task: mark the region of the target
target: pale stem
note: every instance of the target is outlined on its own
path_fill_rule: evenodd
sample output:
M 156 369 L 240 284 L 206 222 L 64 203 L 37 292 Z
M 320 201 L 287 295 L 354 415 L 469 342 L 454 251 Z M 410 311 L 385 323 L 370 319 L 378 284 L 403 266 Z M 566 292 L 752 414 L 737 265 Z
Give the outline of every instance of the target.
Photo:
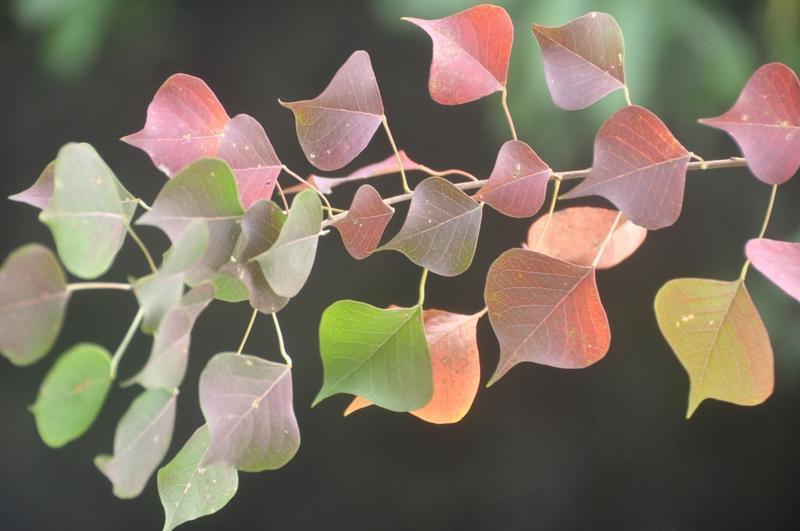
M 313 190 L 317 193 L 324 203 L 329 213 L 329 217 L 333 216 L 332 207 L 326 196 L 314 185 L 294 172 L 285 165 L 284 164 L 281 168 L 288 174 L 301 183 L 307 186 Z M 287 209 L 288 212 L 288 206 Z
M 286 196 L 283 189 L 280 184 L 281 183 L 276 183 L 277 188 L 284 207 L 284 210 L 287 214 L 289 210 L 289 204 L 288 204 Z
M 80 283 L 72 283 L 67 286 L 67 291 L 71 292 L 85 290 L 100 290 L 105 289 L 129 291 L 133 288 L 130 284 L 123 283 L 101 282 L 82 282 Z
M 764 219 L 757 239 L 761 239 L 765 235 L 772 213 L 777 193 L 778 185 L 774 184 L 772 187 L 771 193 Z M 750 265 L 750 260 L 746 259 L 744 263 L 739 277 L 740 281 L 744 281 Z
M 142 252 L 152 272 L 155 273 L 157 272 L 157 267 L 152 257 L 144 243 L 139 237 L 130 225 L 129 223 L 126 227 L 127 231 L 130 236 L 138 246 Z
M 485 306 L 476 316 L 477 319 L 479 319 L 485 315 L 488 311 L 488 307 Z
M 386 115 L 382 115 L 382 122 L 383 126 L 390 144 L 397 160 L 402 181 L 403 190 L 407 193 L 411 192 L 406 176 L 402 159 L 400 155 L 392 134 L 388 124 L 388 121 Z
M 601 245 L 593 261 L 592 267 L 596 269 L 607 247 L 610 242 L 622 216 L 622 211 L 619 211 L 616 216 L 608 233 Z
M 111 359 L 110 374 L 112 379 L 116 378 L 118 366 L 132 339 L 144 316 L 144 310 L 140 308 L 133 320 L 122 341 Z
M 438 171 L 428 167 L 424 165 L 419 165 L 419 169 L 424 172 L 432 176 L 442 177 L 448 175 L 458 175 L 463 176 L 467 178 L 472 181 L 478 181 L 478 178 L 472 174 L 463 170 L 455 169 L 450 169 Z
M 137 203 L 145 210 L 150 212 L 151 208 L 146 202 L 139 198 L 136 198 Z
M 553 192 L 549 208 L 543 229 L 535 245 L 532 250 L 535 251 L 541 243 L 549 227 L 558 199 L 558 195 L 562 179 L 557 175 L 554 184 Z
M 629 106 L 633 105 L 630 97 L 630 93 L 627 84 L 623 86 L 623 91 L 626 102 L 628 106 Z
M 279 322 L 276 313 L 271 314 L 275 328 L 279 346 L 281 356 L 283 357 L 288 367 L 292 368 L 293 365 L 292 360 L 286 350 L 284 340 Z
M 516 131 L 507 101 L 507 87 L 504 85 L 502 89 L 501 96 L 501 102 L 506 119 L 510 128 L 513 140 L 517 140 L 518 139 Z
M 419 289 L 419 295 L 418 306 L 422 306 L 424 302 L 425 298 L 425 294 L 426 282 L 428 274 L 428 269 L 424 268 L 422 272 Z
M 247 327 L 237 350 L 236 354 L 241 354 L 244 348 L 253 328 L 256 318 L 258 314 L 258 310 L 254 309 L 249 320 Z

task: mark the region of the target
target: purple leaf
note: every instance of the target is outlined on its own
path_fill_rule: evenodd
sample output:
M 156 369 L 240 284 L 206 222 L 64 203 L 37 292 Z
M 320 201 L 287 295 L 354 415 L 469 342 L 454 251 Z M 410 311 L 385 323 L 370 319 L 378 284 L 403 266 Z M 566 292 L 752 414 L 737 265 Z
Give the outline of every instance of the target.
M 795 299 L 800 302 L 800 243 L 796 243 L 764 239 L 751 239 L 746 246 L 746 256 L 752 262 L 753 266 L 779 287 Z
M 46 208 L 52 196 L 54 187 L 55 160 L 46 166 L 32 186 L 25 190 L 9 197 L 10 200 L 25 203 L 41 210 Z
M 394 213 L 394 209 L 383 201 L 379 193 L 371 185 L 362 185 L 357 191 L 349 210 L 344 218 L 332 224 L 339 230 L 346 248 L 353 257 L 360 260 L 365 258 L 371 254 L 377 246 L 384 231 Z

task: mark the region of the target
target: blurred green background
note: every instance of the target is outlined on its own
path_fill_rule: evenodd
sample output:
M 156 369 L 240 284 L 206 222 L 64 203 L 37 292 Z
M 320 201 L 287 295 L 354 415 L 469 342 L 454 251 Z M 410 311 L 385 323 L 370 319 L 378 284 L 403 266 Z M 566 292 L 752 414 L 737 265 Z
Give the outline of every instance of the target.
M 398 254 L 381 253 L 361 263 L 349 259 L 336 235 L 323 239 L 310 284 L 282 313 L 287 345 L 295 360 L 296 407 L 304 440 L 296 460 L 278 472 L 242 476 L 238 496 L 216 516 L 196 522 L 195 529 L 793 529 L 800 514 L 800 429 L 796 423 L 800 409 L 800 307 L 752 270 L 747 282 L 771 334 L 776 358 L 776 392 L 762 407 L 745 408 L 709 401 L 689 423 L 683 419 L 689 380 L 659 334 L 652 311 L 652 297 L 666 280 L 684 275 L 732 280 L 741 268 L 744 242 L 757 233 L 770 191 L 743 169 L 689 174 L 683 217 L 673 228 L 651 233 L 640 252 L 616 269 L 598 274 L 614 337 L 608 358 L 584 371 L 562 371 L 528 364 L 516 368 L 490 390 L 482 389 L 471 412 L 458 426 L 425 425 L 413 417 L 374 410 L 341 418 L 347 397 L 332 398 L 311 411 L 308 407 L 322 380 L 315 330 L 322 310 L 336 299 L 353 298 L 381 306 L 414 301 L 419 271 Z M 131 191 L 150 203 L 164 180 L 144 154 L 116 140 L 142 127 L 151 95 L 170 74 L 183 71 L 206 79 L 231 115 L 245 111 L 262 122 L 283 161 L 301 174 L 313 171 L 297 145 L 291 116 L 276 100 L 314 97 L 354 49 L 369 50 L 396 140 L 414 158 L 434 168 L 458 167 L 486 177 L 507 134 L 498 94 L 461 107 L 437 106 L 426 93 L 431 40 L 399 17 L 439 18 L 474 4 L 459 0 L 399 0 L 302 2 L 162 0 L 14 0 L 0 13 L 0 85 L 3 91 L 2 198 L 25 188 L 67 141 L 90 141 Z M 557 171 L 590 166 L 593 136 L 604 120 L 624 103 L 618 92 L 585 111 L 563 112 L 550 102 L 531 23 L 558 25 L 592 10 L 610 12 L 622 26 L 626 43 L 626 72 L 633 100 L 658 114 L 687 148 L 709 159 L 739 154 L 725 134 L 696 124 L 697 118 L 718 115 L 732 105 L 749 75 L 760 65 L 775 60 L 800 69 L 800 1 L 510 0 L 497 2 L 508 10 L 517 29 L 509 78 L 509 102 L 521 138 Z M 91 465 L 94 455 L 111 449 L 114 427 L 136 390 L 115 389 L 96 426 L 84 438 L 57 452 L 43 446 L 27 409 L 53 357 L 22 371 L 3 361 L 0 371 L 0 472 L 0 527 L 7 529 L 148 529 L 160 527 L 161 511 L 154 482 L 134 501 L 115 500 L 107 480 Z M 455 279 L 430 278 L 427 304 L 464 313 L 480 310 L 486 269 L 500 252 L 523 241 L 529 220 L 509 220 L 487 209 L 477 257 L 470 271 Z M 210 355 L 236 346 L 249 316 L 247 305 L 215 305 L 198 321 L 189 372 L 179 400 L 179 417 L 170 457 L 202 420 L 197 404 L 196 377 Z M 76 295 L 56 351 L 90 339 L 113 349 L 136 310 L 124 293 Z M 29 241 L 53 242 L 30 208 L 3 200 L 0 204 L 0 256 Z M 800 180 L 781 187 L 768 237 L 800 241 Z M 146 271 L 136 248 L 126 246 L 108 277 L 114 281 Z M 251 353 L 278 359 L 269 320 L 261 319 L 249 346 Z M 497 361 L 497 344 L 485 319 L 479 327 L 484 381 Z M 149 352 L 149 338 L 137 337 L 122 366 L 123 375 L 134 372 Z M 387 157 L 389 148 L 379 134 L 352 167 Z M 168 244 L 159 231 L 142 229 L 141 234 L 156 253 Z M 333 196 L 334 204 L 345 207 L 355 188 L 343 187 Z M 400 190 L 396 178 L 377 183 L 388 194 Z

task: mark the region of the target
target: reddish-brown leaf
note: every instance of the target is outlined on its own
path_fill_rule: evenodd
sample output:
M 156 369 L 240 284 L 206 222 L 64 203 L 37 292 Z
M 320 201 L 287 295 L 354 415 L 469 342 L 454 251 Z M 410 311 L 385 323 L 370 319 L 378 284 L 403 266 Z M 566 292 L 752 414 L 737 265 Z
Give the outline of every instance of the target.
M 500 343 L 500 358 L 498 366 L 488 384 L 494 383 L 516 364 L 526 361 L 562 368 L 582 368 L 592 364 L 604 357 L 610 345 L 610 331 L 606 315 L 597 290 L 594 268 L 575 265 L 538 253 L 521 249 L 512 249 L 502 254 L 491 266 L 487 278 L 485 298 L 491 323 Z
M 363 185 L 357 190 L 350 208 L 345 217 L 332 225 L 339 230 L 346 248 L 353 257 L 360 260 L 365 258 L 371 254 L 379 243 L 380 239 L 394 212 L 393 208 L 385 203 L 378 192 L 371 185 Z
M 532 216 L 538 212 L 544 201 L 548 181 L 552 171 L 548 165 L 540 159 L 531 147 L 522 141 L 512 140 L 503 144 L 500 150 L 493 170 L 487 182 L 473 198 L 485 202 L 506 216 L 521 218 Z
M 384 110 L 380 93 L 368 54 L 364 51 L 355 51 L 338 71 L 324 91 L 314 99 L 292 102 L 280 102 L 283 106 L 291 110 L 295 116 L 297 134 L 302 148 L 310 163 L 324 171 L 337 170 L 352 161 L 367 145 L 382 122 Z
M 779 287 L 800 302 L 800 243 L 796 243 L 764 239 L 753 239 L 746 244 L 746 254 L 753 266 Z
M 780 184 L 791 178 L 800 167 L 800 81 L 794 71 L 780 63 L 770 63 L 759 68 L 747 82 L 734 106 L 727 112 L 717 117 L 699 120 L 703 124 L 726 131 L 733 137 L 745 156 L 749 167 L 757 178 L 768 184 Z
M 613 114 L 601 127 L 595 139 L 593 164 L 591 174 L 580 184 L 563 197 L 570 198 L 597 195 L 605 197 L 624 213 L 635 224 L 653 230 L 667 227 L 675 223 L 681 213 L 687 168 L 690 154 L 678 141 L 660 119 L 648 110 L 638 106 L 628 106 Z
M 503 8 L 493 5 L 483 4 L 444 18 L 433 20 L 410 18 L 403 19 L 420 27 L 429 34 L 433 42 L 433 54 L 429 82 L 429 90 L 432 98 L 440 104 L 455 105 L 473 101 L 503 89 L 506 82 L 510 55 L 513 39 L 513 24 L 507 12 Z
M 624 46 L 622 31 L 614 18 L 606 13 L 592 12 L 557 27 L 550 27 L 534 24 L 532 30 L 541 48 L 547 83 L 551 96 L 556 105 L 566 110 L 575 110 L 587 107 L 612 92 L 625 86 L 625 79 L 623 62 Z

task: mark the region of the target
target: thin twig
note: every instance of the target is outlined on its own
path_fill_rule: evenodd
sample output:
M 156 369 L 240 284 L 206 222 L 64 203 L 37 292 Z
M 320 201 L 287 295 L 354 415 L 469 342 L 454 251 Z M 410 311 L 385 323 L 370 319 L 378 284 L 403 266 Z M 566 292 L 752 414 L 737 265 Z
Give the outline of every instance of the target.
M 607 235 L 600 246 L 592 264 L 592 268 L 597 268 L 607 247 L 611 240 L 622 216 L 622 211 L 619 211 L 616 216 Z
M 382 120 L 383 127 L 385 131 L 398 163 L 400 175 L 401 175 L 403 190 L 407 193 L 411 192 L 407 179 L 402 159 L 400 155 L 392 134 L 388 124 L 387 116 L 383 115 Z
M 764 219 L 757 239 L 761 239 L 765 234 L 772 214 L 777 192 L 778 186 L 779 185 L 775 184 L 772 187 L 771 193 Z M 744 281 L 750 265 L 750 260 L 746 259 L 739 276 L 740 281 Z
M 504 85 L 502 89 L 501 96 L 501 102 L 505 116 L 511 131 L 513 140 L 518 140 L 517 134 L 510 111 L 507 101 L 507 87 Z
M 241 354 L 244 348 L 253 328 L 256 318 L 258 314 L 258 310 L 254 309 L 249 320 L 247 327 L 237 350 L 236 354 Z
M 105 289 L 129 291 L 132 289 L 132 284 L 107 282 L 82 282 L 78 283 L 72 283 L 67 286 L 67 291 L 71 292 L 85 290 L 98 290 Z
M 129 224 L 126 227 L 127 231 L 130 236 L 138 246 L 142 252 L 145 257 L 153 274 L 157 272 L 157 267 L 150 253 L 144 243 Z
M 276 313 L 271 313 L 276 332 L 281 356 L 283 357 L 288 367 L 292 368 L 293 365 L 292 360 L 286 350 L 283 336 L 282 332 Z
M 551 222 L 559 196 L 558 195 L 562 179 L 558 176 L 556 176 L 551 201 L 543 229 L 532 250 L 535 251 L 542 242 Z
M 112 357 L 110 367 L 110 374 L 112 379 L 116 378 L 118 366 L 132 339 L 144 316 L 144 310 L 140 308 L 134 318 L 122 341 Z
M 276 182 L 276 186 L 277 188 L 283 204 L 285 213 L 286 212 L 287 214 L 289 210 L 289 205 L 283 189 L 280 184 Z
M 307 186 L 317 193 L 324 203 L 329 213 L 329 217 L 333 216 L 333 209 L 329 201 L 325 195 L 313 184 L 307 180 L 303 178 L 294 172 L 285 165 L 283 165 L 282 168 L 285 172 L 291 176 L 299 182 Z

